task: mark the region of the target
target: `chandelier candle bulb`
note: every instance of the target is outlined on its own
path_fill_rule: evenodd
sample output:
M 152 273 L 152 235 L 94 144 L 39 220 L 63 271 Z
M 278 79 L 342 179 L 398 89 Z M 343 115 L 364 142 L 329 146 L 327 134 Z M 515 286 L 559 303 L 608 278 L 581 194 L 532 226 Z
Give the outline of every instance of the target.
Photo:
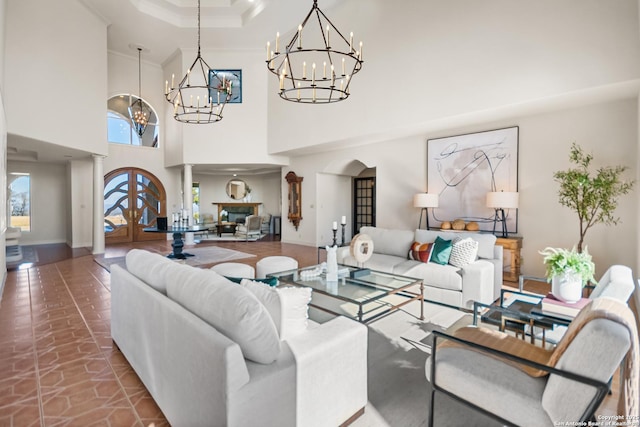
M 281 74 L 280 79 L 280 90 L 282 91 L 284 88 L 284 74 Z
M 312 86 L 316 85 L 315 84 L 315 75 L 316 65 L 314 62 L 312 65 Z
M 173 89 L 175 87 L 174 82 L 175 78 L 175 74 L 172 74 L 171 88 Z
M 326 79 L 326 60 L 323 64 L 323 79 Z
M 269 61 L 271 60 L 271 56 L 270 51 L 271 53 L 270 46 L 270 42 L 267 42 L 266 49 L 267 57 L 267 61 Z
M 307 61 L 303 62 L 303 79 L 307 80 L 306 79 L 306 62 Z
M 187 86 L 190 86 L 190 69 L 188 69 L 187 72 Z
M 346 75 L 345 74 L 345 58 L 342 58 L 342 76 Z
M 359 44 L 360 48 L 359 53 L 359 60 L 362 61 L 363 59 L 363 44 L 362 40 Z
M 353 50 L 352 46 L 353 44 L 353 32 L 351 32 L 350 35 L 349 48 L 349 52 L 352 52 Z
M 169 93 L 168 82 L 168 80 L 166 80 L 165 83 L 165 95 Z
M 275 51 L 277 53 L 279 53 L 279 39 L 280 35 L 278 31 L 276 34 Z
M 302 39 L 301 37 L 302 25 L 299 25 L 298 28 L 298 49 L 302 49 Z
M 300 99 L 300 83 L 298 82 L 297 97 L 298 102 Z
M 330 27 L 328 24 L 326 27 L 326 44 L 328 50 L 330 47 Z

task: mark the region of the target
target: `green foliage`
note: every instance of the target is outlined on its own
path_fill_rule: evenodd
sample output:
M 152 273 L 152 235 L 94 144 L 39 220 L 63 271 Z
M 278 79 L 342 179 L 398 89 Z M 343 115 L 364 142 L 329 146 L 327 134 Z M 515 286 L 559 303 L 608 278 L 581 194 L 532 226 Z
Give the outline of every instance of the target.
M 577 167 L 564 171 L 554 172 L 554 179 L 560 184 L 559 195 L 560 204 L 570 208 L 578 214 L 579 219 L 580 237 L 576 250 L 581 253 L 586 232 L 595 224 L 602 223 L 606 225 L 615 225 L 621 220 L 613 215 L 618 203 L 618 197 L 630 192 L 635 182 L 624 182 L 621 177 L 627 166 L 601 167 L 594 172 L 589 169 L 594 156 L 585 153 L 577 144 L 573 142 L 570 153 L 570 159 Z
M 559 248 L 554 248 L 548 247 L 538 253 L 544 256 L 543 261 L 546 267 L 546 276 L 548 281 L 551 282 L 552 278 L 557 275 L 561 275 L 570 269 L 581 277 L 583 286 L 590 282 L 596 283 L 594 276 L 595 270 L 595 266 L 586 246 L 582 252 L 578 252 L 575 246 L 570 250 Z

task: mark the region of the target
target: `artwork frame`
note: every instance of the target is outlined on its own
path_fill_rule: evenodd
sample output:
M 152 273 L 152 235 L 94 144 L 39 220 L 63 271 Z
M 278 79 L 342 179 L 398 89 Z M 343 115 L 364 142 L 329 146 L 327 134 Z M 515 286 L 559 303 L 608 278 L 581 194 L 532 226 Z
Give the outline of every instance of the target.
M 439 206 L 431 210 L 435 227 L 440 227 L 442 222 L 462 219 L 466 222 L 474 221 L 478 223 L 480 231 L 493 232 L 496 209 L 486 207 L 486 193 L 494 191 L 518 192 L 518 168 L 519 126 L 497 129 L 431 139 L 427 140 L 427 192 L 439 195 Z M 507 230 L 511 233 L 518 233 L 517 209 L 505 210 Z
M 213 82 L 213 79 L 219 79 L 220 81 L 224 78 L 225 81 L 230 81 L 232 82 L 231 86 L 232 92 L 230 100 L 226 103 L 242 103 L 242 69 L 209 69 L 209 82 L 210 86 L 219 87 L 219 82 Z M 215 100 L 218 94 L 210 94 L 211 98 Z

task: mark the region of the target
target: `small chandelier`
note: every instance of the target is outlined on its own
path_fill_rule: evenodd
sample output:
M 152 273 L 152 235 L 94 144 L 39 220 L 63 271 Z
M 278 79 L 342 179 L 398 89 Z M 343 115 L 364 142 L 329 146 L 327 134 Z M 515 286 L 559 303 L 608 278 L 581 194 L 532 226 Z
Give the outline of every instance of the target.
M 165 84 L 165 99 L 173 105 L 173 115 L 176 120 L 183 123 L 200 124 L 214 123 L 223 119 L 222 113 L 227 102 L 231 99 L 232 89 L 232 82 L 218 76 L 208 65 L 201 56 L 200 39 L 200 0 L 198 0 L 198 13 L 197 17 L 198 33 L 198 55 L 176 88 L 174 84 L 176 75 L 172 75 L 171 86 L 167 80 Z
M 353 33 L 350 33 L 348 41 L 344 36 L 318 7 L 317 0 L 314 0 L 312 8 L 303 21 L 290 41 L 284 48 L 284 52 L 280 52 L 280 34 L 276 33 L 275 50 L 271 49 L 271 43 L 267 42 L 267 67 L 271 72 L 279 77 L 279 96 L 288 101 L 313 104 L 323 104 L 343 101 L 350 95 L 349 88 L 352 76 L 361 70 L 363 62 L 362 41 L 356 49 L 353 42 Z M 314 13 L 314 18 L 310 20 Z
M 132 121 L 132 125 L 139 137 L 142 137 L 147 127 L 151 111 L 148 105 L 142 100 L 141 87 L 141 55 L 142 47 L 138 46 L 137 48 L 138 52 L 139 72 L 139 84 L 138 99 L 132 102 L 128 109 L 130 117 Z

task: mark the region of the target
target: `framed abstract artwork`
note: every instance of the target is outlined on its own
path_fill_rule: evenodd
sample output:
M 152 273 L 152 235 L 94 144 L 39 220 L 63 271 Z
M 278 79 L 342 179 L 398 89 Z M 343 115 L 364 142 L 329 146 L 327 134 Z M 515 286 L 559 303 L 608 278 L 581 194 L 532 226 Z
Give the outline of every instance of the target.
M 442 222 L 458 219 L 478 222 L 481 231 L 493 231 L 496 210 L 486 206 L 487 192 L 518 192 L 518 126 L 500 129 L 427 140 L 427 164 L 428 192 L 439 195 L 439 204 L 432 211 L 435 227 L 439 227 Z M 517 209 L 506 210 L 506 225 L 510 232 L 517 232 Z
M 218 81 L 213 82 L 215 87 L 221 87 L 221 82 L 224 81 L 226 86 L 231 82 L 231 97 L 228 103 L 242 103 L 242 70 L 236 69 L 213 70 L 209 70 L 210 86 L 214 78 Z M 217 94 L 210 94 L 215 101 L 214 95 L 217 96 Z

